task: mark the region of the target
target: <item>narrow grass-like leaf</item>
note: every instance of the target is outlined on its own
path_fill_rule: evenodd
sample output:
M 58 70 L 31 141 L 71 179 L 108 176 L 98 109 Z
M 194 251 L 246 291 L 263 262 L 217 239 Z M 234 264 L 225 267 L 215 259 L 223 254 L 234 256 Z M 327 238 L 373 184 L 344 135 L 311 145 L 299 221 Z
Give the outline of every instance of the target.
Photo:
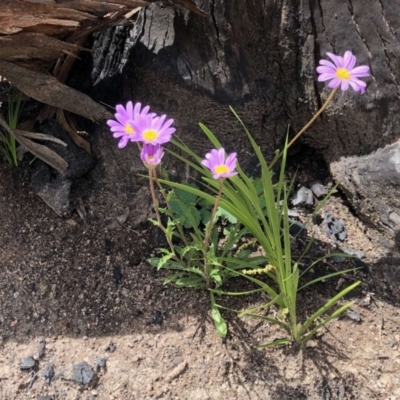
M 306 332 L 308 328 L 318 317 L 322 315 L 335 305 L 338 301 L 355 288 L 362 282 L 358 281 L 344 289 L 339 293 L 324 304 L 321 308 L 305 321 L 305 322 L 301 327 L 299 334 L 300 337 Z

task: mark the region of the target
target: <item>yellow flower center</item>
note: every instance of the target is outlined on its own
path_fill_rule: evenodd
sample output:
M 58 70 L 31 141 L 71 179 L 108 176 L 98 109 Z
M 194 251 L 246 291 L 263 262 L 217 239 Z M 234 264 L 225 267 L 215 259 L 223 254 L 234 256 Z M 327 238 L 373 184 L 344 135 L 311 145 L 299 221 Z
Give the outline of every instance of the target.
M 135 134 L 135 131 L 129 123 L 127 123 L 124 128 L 125 128 L 125 132 L 128 134 Z
M 215 171 L 217 174 L 228 173 L 229 171 L 228 167 L 225 165 L 220 165 L 215 167 Z
M 143 132 L 143 137 L 146 141 L 151 142 L 152 142 L 157 139 L 159 135 L 157 131 L 156 130 L 148 129 Z
M 336 70 L 336 76 L 340 79 L 345 80 L 349 80 L 351 76 L 349 71 L 347 69 L 343 68 L 340 68 Z

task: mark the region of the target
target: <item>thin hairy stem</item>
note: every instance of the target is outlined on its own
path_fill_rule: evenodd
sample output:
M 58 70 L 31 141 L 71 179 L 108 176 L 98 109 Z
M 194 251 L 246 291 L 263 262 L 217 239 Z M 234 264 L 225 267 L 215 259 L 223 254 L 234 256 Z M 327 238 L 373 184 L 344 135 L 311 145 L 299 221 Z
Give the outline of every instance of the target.
M 159 181 L 157 176 L 155 176 L 155 180 L 158 187 L 162 195 L 170 215 L 170 216 L 174 221 L 179 232 L 181 239 L 187 247 L 188 243 L 188 242 L 185 235 L 181 225 L 176 219 L 171 207 L 164 189 Z M 162 169 L 160 174 L 164 175 Z M 164 176 L 163 175 L 164 179 L 168 179 Z M 173 190 L 175 194 L 175 189 L 173 189 Z
M 219 179 L 219 189 L 214 205 L 209 223 L 207 226 L 205 235 L 204 240 L 204 246 L 203 250 L 204 258 L 204 269 L 205 277 L 207 288 L 210 288 L 210 275 L 208 259 L 207 253 L 209 248 L 209 242 L 212 230 L 214 224 L 214 220 L 217 209 L 222 195 L 223 183 L 224 179 Z
M 162 223 L 161 218 L 159 211 L 159 204 L 156 196 L 154 184 L 154 180 L 157 180 L 157 176 L 155 168 L 149 168 L 149 173 L 150 189 L 152 197 L 154 207 L 159 228 L 162 230 L 165 236 L 170 248 L 171 252 L 175 254 L 175 251 L 171 238 L 170 238 L 166 229 Z
M 287 149 L 293 145 L 299 138 L 313 123 L 319 116 L 327 107 L 333 98 L 338 88 L 334 88 L 331 92 L 324 104 L 322 106 L 306 125 L 305 125 L 287 145 Z M 271 163 L 269 167 L 271 169 L 278 160 L 281 156 L 282 156 L 283 152 L 282 150 L 275 158 Z

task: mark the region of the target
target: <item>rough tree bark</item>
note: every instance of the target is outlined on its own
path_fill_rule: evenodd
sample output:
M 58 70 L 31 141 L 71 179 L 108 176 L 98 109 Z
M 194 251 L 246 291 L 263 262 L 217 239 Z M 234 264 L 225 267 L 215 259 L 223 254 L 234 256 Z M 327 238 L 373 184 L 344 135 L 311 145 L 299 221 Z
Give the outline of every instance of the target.
M 193 144 L 201 144 L 197 122 L 201 121 L 217 132 L 230 150 L 239 146 L 244 139 L 239 126 L 229 112 L 227 104 L 234 106 L 268 155 L 281 146 L 289 124 L 292 135 L 304 125 L 328 95 L 329 89 L 316 81 L 315 67 L 327 51 L 342 53 L 349 49 L 356 53 L 359 64 L 370 64 L 372 75 L 365 95 L 361 96 L 351 91 L 337 94 L 333 102 L 301 140 L 321 152 L 328 163 L 337 162 L 341 157 L 366 155 L 380 147 L 393 143 L 399 137 L 400 59 L 400 4 L 389 0 L 240 0 L 196 0 L 197 7 L 211 16 L 207 20 L 188 11 L 169 6 L 159 7 L 154 4 L 142 12 L 140 19 L 142 28 L 135 32 L 136 45 L 131 54 L 131 66 L 125 69 L 121 82 L 122 94 L 117 90 L 113 100 L 119 102 L 131 98 L 151 104 L 157 109 L 175 116 L 180 132 Z M 399 221 L 391 221 L 390 231 L 395 231 Z M 336 170 L 346 167 L 344 162 L 335 165 Z M 372 173 L 367 167 L 362 173 Z

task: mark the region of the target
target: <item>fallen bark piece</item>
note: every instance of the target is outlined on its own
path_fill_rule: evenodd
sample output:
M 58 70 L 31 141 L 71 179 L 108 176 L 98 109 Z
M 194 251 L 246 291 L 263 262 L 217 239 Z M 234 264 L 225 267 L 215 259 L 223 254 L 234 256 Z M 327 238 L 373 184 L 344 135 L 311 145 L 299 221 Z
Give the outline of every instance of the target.
M 398 189 L 400 186 L 400 141 L 377 150 L 367 156 L 342 158 L 339 161 L 331 163 L 330 167 L 333 177 L 337 181 L 358 214 L 364 221 L 393 236 L 400 230 L 400 200 Z
M 27 69 L 9 62 L 0 61 L 0 74 L 26 95 L 40 102 L 60 108 L 85 117 L 92 121 L 96 121 L 111 118 L 112 114 L 101 105 L 97 103 L 88 96 L 69 87 L 61 83 L 55 78 L 49 74 L 38 71 Z

